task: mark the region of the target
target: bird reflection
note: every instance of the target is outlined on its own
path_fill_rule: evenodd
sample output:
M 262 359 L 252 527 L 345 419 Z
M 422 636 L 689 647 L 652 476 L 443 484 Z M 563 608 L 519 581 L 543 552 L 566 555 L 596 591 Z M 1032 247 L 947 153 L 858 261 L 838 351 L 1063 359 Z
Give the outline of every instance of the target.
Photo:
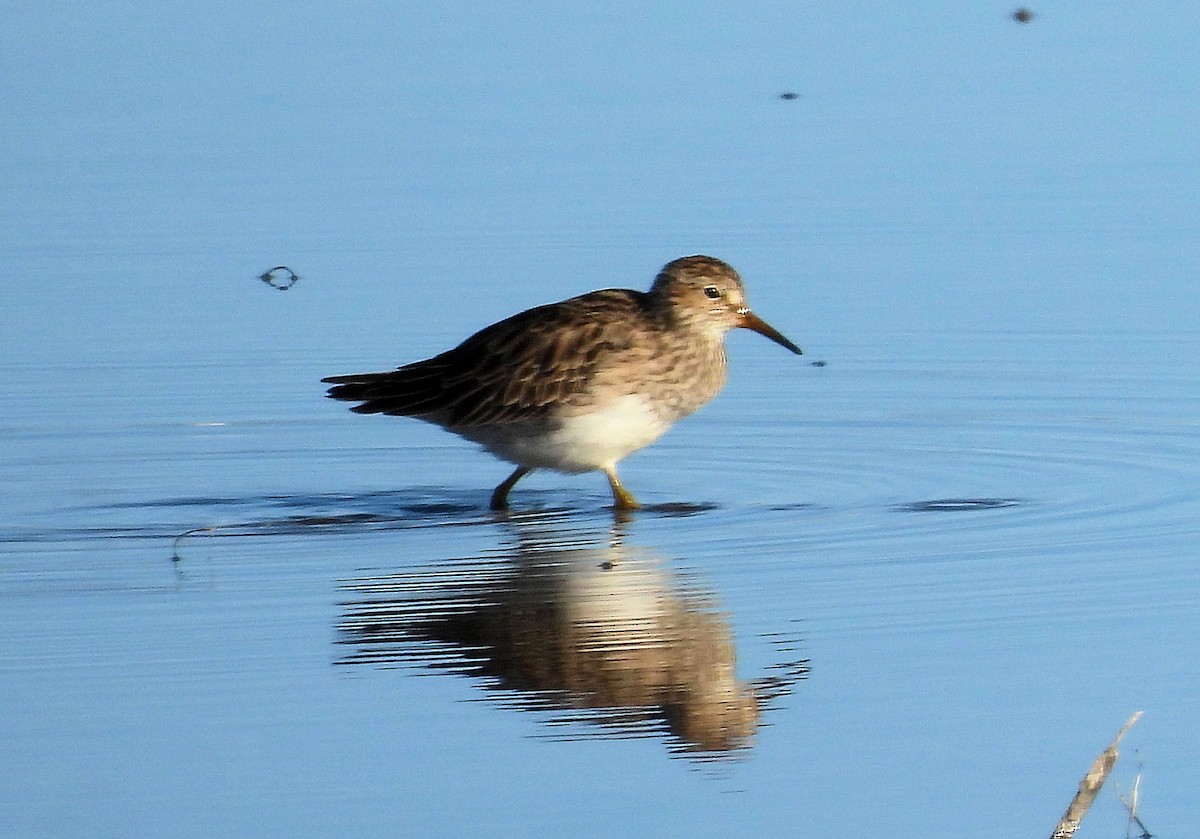
M 339 664 L 410 664 L 474 675 L 508 706 L 558 713 L 551 721 L 584 720 L 596 726 L 574 727 L 580 737 L 599 731 L 614 737 L 664 734 L 673 752 L 717 757 L 749 747 L 764 706 L 807 672 L 806 661 L 783 666 L 787 674 L 750 682 L 739 680 L 735 672 L 735 649 L 728 619 L 697 583 L 670 570 L 655 550 L 625 544 L 620 528 L 601 536 L 560 529 L 536 516 L 512 520 L 514 543 L 498 557 L 451 561 L 413 571 L 361 579 L 346 586 L 353 594 L 340 623 L 338 642 L 348 648 Z

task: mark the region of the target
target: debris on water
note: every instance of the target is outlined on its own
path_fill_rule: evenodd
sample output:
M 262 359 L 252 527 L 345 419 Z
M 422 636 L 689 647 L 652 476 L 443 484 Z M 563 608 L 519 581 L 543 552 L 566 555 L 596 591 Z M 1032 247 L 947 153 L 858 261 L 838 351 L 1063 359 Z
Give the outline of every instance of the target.
M 798 93 L 790 91 L 780 93 L 778 98 L 782 100 L 787 100 L 789 101 L 798 99 L 800 95 Z
M 1017 22 L 1023 24 L 1029 23 L 1035 16 L 1031 10 L 1025 7 L 1020 7 L 1012 13 L 1012 18 Z
M 1001 509 L 1021 505 L 1021 500 L 1010 498 L 943 498 L 896 505 L 893 509 L 902 512 L 954 512 L 984 510 Z
M 260 275 L 259 279 L 274 288 L 281 291 L 286 291 L 296 284 L 301 277 L 287 266 L 280 265 L 273 268 Z

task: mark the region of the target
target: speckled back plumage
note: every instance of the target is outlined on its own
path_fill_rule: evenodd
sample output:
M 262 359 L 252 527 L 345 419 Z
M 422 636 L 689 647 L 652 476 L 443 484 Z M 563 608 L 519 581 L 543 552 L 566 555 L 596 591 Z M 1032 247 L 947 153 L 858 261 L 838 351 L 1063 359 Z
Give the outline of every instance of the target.
M 623 289 L 602 290 L 525 311 L 487 327 L 443 354 L 386 372 L 330 377 L 324 381 L 336 384 L 328 393 L 332 398 L 363 403 L 351 409 L 358 413 L 382 413 L 420 418 L 454 430 L 479 425 L 539 420 L 588 409 L 598 399 L 618 394 L 646 393 L 668 423 L 692 412 L 716 395 L 725 382 L 726 358 L 721 338 L 731 325 L 713 330 L 708 312 L 693 312 L 679 299 L 694 283 L 719 278 L 741 293 L 741 280 L 732 268 L 708 257 L 689 257 L 671 264 L 660 275 L 649 293 Z

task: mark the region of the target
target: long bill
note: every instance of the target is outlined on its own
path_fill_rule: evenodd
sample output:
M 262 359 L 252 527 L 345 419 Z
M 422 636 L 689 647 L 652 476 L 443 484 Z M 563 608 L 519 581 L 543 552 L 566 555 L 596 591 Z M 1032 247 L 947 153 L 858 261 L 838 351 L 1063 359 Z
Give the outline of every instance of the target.
M 756 332 L 770 339 L 798 355 L 803 354 L 801 349 L 783 335 L 748 309 L 740 312 L 741 317 L 739 326 Z

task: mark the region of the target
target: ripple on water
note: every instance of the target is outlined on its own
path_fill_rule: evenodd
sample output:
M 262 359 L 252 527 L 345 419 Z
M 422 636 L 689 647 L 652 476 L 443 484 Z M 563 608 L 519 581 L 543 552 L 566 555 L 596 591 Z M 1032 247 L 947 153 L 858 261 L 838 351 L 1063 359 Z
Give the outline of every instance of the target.
M 1022 503 L 1019 499 L 996 498 L 944 498 L 913 502 L 896 505 L 894 509 L 901 512 L 965 512 L 983 510 L 1000 509 L 1017 506 Z
M 1200 397 L 1176 369 L 1140 362 L 1136 378 L 1091 360 L 1080 371 L 1033 373 L 1021 365 L 1008 368 L 926 358 L 909 370 L 894 366 L 871 371 L 846 363 L 824 371 L 811 392 L 798 396 L 773 390 L 713 412 L 710 427 L 680 428 L 679 452 L 703 446 L 704 458 L 688 458 L 672 471 L 671 493 L 697 486 L 724 500 L 720 512 L 697 520 L 681 551 L 730 570 L 729 584 L 760 600 L 820 584 L 826 597 L 812 613 L 843 629 L 957 628 L 997 622 L 1099 620 L 1119 609 L 1194 608 L 1199 597 L 1191 565 L 1196 520 L 1200 520 Z M 781 423 L 779 415 L 804 418 Z

